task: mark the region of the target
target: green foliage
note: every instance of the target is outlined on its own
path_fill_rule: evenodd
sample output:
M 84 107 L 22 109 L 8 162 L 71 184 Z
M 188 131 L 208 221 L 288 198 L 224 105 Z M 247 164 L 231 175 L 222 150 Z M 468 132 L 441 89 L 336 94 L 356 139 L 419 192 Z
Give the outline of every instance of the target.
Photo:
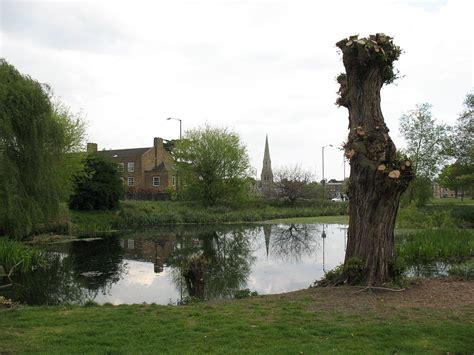
M 179 175 L 181 179 L 181 190 L 188 199 L 200 201 L 207 205 L 214 205 L 218 202 L 240 200 L 246 197 L 247 191 L 246 181 L 249 165 L 249 159 L 247 150 L 237 134 L 226 129 L 207 126 L 186 132 L 185 138 L 176 144 L 173 154 L 178 163 Z
M 20 238 L 29 234 L 35 225 L 55 219 L 59 210 L 59 202 L 67 197 L 70 185 L 68 182 L 72 172 L 76 170 L 77 166 L 67 155 L 77 148 L 83 137 L 84 130 L 80 119 L 73 120 L 64 110 L 52 105 L 49 88 L 20 73 L 11 65 L 1 58 L 0 63 L 0 199 L 0 233 Z
M 468 93 L 465 98 L 463 110 L 458 118 L 457 123 L 451 137 L 451 148 L 450 155 L 461 165 L 470 165 L 474 164 L 474 93 Z
M 347 211 L 347 203 L 318 202 L 304 207 L 294 207 L 274 206 L 262 203 L 248 203 L 238 206 L 220 205 L 204 207 L 195 204 L 182 202 L 154 201 L 124 201 L 122 205 L 120 214 L 112 222 L 112 226 L 119 229 L 137 227 L 148 227 L 169 224 L 195 223 L 200 224 L 211 224 L 229 222 L 251 222 L 285 218 L 344 215 Z
M 15 266 L 14 272 L 26 272 L 45 265 L 46 261 L 41 251 L 37 249 L 24 244 L 4 237 L 0 237 L 0 265 L 8 272 L 11 268 Z
M 61 201 L 67 202 L 73 191 L 73 177 L 81 173 L 83 169 L 83 156 L 80 152 L 83 150 L 84 142 L 86 135 L 86 124 L 81 115 L 77 113 L 73 113 L 60 99 L 52 98 L 52 117 L 61 128 L 56 138 L 59 142 L 58 148 L 61 152 L 54 168 L 60 181 L 61 193 Z
M 424 206 L 429 202 L 433 195 L 432 187 L 432 183 L 428 178 L 420 176 L 416 176 L 411 182 L 407 189 L 402 196 L 401 201 L 401 205 L 404 206 L 408 205 L 411 203 L 415 204 L 416 207 L 420 207 Z
M 86 156 L 84 163 L 84 172 L 76 176 L 74 180 L 74 193 L 71 197 L 69 205 L 71 209 L 84 210 L 105 210 L 116 209 L 119 205 L 119 201 L 124 195 L 124 186 L 119 174 L 114 163 L 94 154 Z
M 411 204 L 400 209 L 397 216 L 396 225 L 399 228 L 438 228 L 457 227 L 462 222 L 455 215 L 452 208 L 435 208 L 431 207 L 419 208 L 414 204 Z
M 446 159 L 446 154 L 449 144 L 448 136 L 449 128 L 445 125 L 439 125 L 432 116 L 431 109 L 431 105 L 427 103 L 416 105 L 416 108 L 403 115 L 400 119 L 400 132 L 407 142 L 407 146 L 405 152 L 413 163 L 413 171 L 416 176 L 431 180 L 436 176 L 440 169 L 442 164 Z
M 247 289 L 238 290 L 234 292 L 234 298 L 238 299 L 242 299 L 251 297 L 259 295 L 257 294 L 259 293 L 255 291 L 251 291 L 251 290 L 247 288 Z
M 366 68 L 378 66 L 384 68 L 382 75 L 384 82 L 388 84 L 397 79 L 397 73 L 393 66 L 393 64 L 399 57 L 402 52 L 401 48 L 393 43 L 393 38 L 382 33 L 378 33 L 365 38 L 361 38 L 357 35 L 351 36 L 336 43 L 345 56 L 356 60 Z M 347 79 L 342 75 L 340 75 L 335 79 L 340 83 Z M 362 70 L 361 71 L 360 75 L 366 75 L 367 73 Z
M 452 228 L 448 229 L 425 229 L 405 232 L 397 237 L 396 247 L 397 249 L 397 255 L 410 265 L 438 261 L 458 261 L 464 258 L 474 256 L 474 231 L 471 229 L 456 229 Z
M 348 259 L 346 263 L 338 266 L 332 270 L 325 273 L 324 279 L 315 283 L 318 286 L 336 286 L 346 284 L 349 279 L 352 286 L 353 285 L 362 284 L 365 280 L 366 273 L 363 261 L 360 258 L 354 257 Z
M 448 274 L 453 277 L 457 279 L 468 281 L 474 280 L 474 259 L 471 259 L 467 261 L 466 262 L 451 266 L 448 271 Z
M 465 191 L 470 190 L 472 196 L 472 187 L 474 184 L 474 164 L 464 163 L 458 161 L 452 164 L 447 165 L 443 168 L 438 178 L 438 182 L 439 182 L 441 186 L 454 190 L 461 193 L 462 196 Z
M 177 199 L 177 193 L 175 188 L 171 186 L 169 186 L 165 188 L 164 192 L 168 194 L 170 196 L 170 200 L 172 201 L 176 201 Z

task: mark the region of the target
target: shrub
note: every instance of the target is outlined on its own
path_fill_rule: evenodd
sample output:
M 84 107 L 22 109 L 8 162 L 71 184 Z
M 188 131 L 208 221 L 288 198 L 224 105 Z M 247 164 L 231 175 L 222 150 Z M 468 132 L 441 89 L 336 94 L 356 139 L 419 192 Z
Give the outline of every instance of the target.
M 69 205 L 71 209 L 84 210 L 108 210 L 117 208 L 119 204 L 119 200 L 124 197 L 124 186 L 114 163 L 104 159 L 95 154 L 91 154 L 86 157 L 84 162 L 85 168 L 85 172 L 75 176 L 74 181 L 74 192 L 70 199 Z
M 0 264 L 5 270 L 7 273 L 13 267 L 15 267 L 15 272 L 26 272 L 45 265 L 46 263 L 46 259 L 40 250 L 25 245 L 25 244 L 2 237 L 0 237 Z

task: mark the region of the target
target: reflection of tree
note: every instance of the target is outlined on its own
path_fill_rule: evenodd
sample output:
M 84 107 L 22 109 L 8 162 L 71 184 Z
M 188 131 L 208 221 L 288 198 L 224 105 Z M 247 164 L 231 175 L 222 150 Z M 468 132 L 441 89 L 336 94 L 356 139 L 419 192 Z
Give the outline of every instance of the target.
M 231 296 L 235 290 L 242 288 L 245 284 L 248 277 L 253 259 L 251 255 L 250 240 L 246 234 L 246 229 L 228 233 L 209 231 L 202 232 L 192 237 L 179 236 L 176 249 L 169 263 L 176 268 L 173 274 L 174 282 L 180 287 L 183 283 L 183 278 L 187 289 L 188 295 L 205 299 Z
M 100 290 L 105 294 L 110 287 L 115 283 L 120 280 L 121 275 L 124 271 L 124 267 L 122 260 L 123 249 L 121 248 L 117 237 L 110 236 L 103 239 L 87 242 L 81 241 L 73 242 L 71 246 L 69 257 L 71 260 L 76 280 L 85 288 L 89 290 L 92 295 Z
M 271 232 L 270 245 L 271 253 L 284 260 L 300 260 L 302 256 L 311 256 L 319 247 L 319 225 L 300 225 L 292 224 L 290 225 L 281 225 L 273 226 Z
M 56 305 L 64 303 L 83 303 L 87 297 L 86 291 L 78 284 L 74 276 L 71 260 L 63 255 L 57 254 L 48 254 L 48 266 L 31 272 L 15 275 L 13 287 L 2 293 L 7 297 L 19 302 L 34 305 Z
M 33 305 L 53 305 L 67 303 L 82 303 L 88 299 L 94 298 L 101 289 L 104 294 L 111 285 L 119 280 L 124 268 L 122 264 L 122 250 L 116 237 L 108 237 L 104 239 L 87 242 L 82 241 L 74 242 L 69 246 L 68 253 L 50 253 L 46 255 L 49 261 L 46 267 L 27 273 L 20 274 L 15 276 L 13 286 L 2 294 L 17 301 Z

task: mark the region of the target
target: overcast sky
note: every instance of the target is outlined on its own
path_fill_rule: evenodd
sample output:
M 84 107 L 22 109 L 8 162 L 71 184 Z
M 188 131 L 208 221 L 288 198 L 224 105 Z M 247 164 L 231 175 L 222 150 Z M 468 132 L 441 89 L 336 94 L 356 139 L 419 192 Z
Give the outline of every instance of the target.
M 0 1 L 0 55 L 22 72 L 51 85 L 55 92 L 75 111 L 81 110 L 89 123 L 88 139 L 103 148 L 109 149 L 151 146 L 155 136 L 171 139 L 179 136 L 178 121 L 165 121 L 170 116 L 182 119 L 184 131 L 207 123 L 231 128 L 240 134 L 248 148 L 252 164 L 260 174 L 264 150 L 265 135 L 268 134 L 273 168 L 298 163 L 321 179 L 321 146 L 330 144 L 339 147 L 347 136 L 347 109 L 334 106 L 338 87 L 333 79 L 344 69 L 335 45 L 338 40 L 353 34 L 367 35 L 381 31 L 391 36 L 404 51 L 396 66 L 404 77 L 382 90 L 382 109 L 396 146 L 404 146 L 398 131 L 399 117 L 419 103 L 430 102 L 437 121 L 453 124 L 462 108 L 464 97 L 473 87 L 473 1 L 424 0 L 360 1 L 222 1 L 44 1 Z M 326 148 L 325 178 L 343 178 L 343 153 L 335 148 Z

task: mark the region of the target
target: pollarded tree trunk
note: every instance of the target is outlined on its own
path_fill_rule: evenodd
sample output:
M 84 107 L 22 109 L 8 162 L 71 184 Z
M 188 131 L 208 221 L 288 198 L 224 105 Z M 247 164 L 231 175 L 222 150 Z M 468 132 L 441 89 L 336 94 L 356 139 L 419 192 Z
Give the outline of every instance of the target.
M 348 189 L 349 201 L 349 214 L 350 218 L 345 263 L 346 270 L 352 266 L 355 260 L 362 262 L 360 275 L 348 272 L 349 283 L 362 282 L 372 285 L 382 284 L 391 278 L 391 266 L 395 256 L 394 239 L 394 227 L 401 194 L 406 190 L 409 182 L 413 177 L 410 161 L 397 156 L 395 145 L 388 134 L 389 130 L 385 124 L 380 105 L 380 91 L 383 85 L 394 80 L 393 62 L 398 59 L 401 51 L 399 47 L 394 45 L 391 38 L 382 34 L 376 34 L 360 40 L 356 35 L 336 43 L 342 52 L 346 74 L 341 74 L 337 80 L 341 86 L 337 104 L 346 107 L 349 112 L 349 136 L 345 147 L 346 155 L 350 160 L 351 170 Z

